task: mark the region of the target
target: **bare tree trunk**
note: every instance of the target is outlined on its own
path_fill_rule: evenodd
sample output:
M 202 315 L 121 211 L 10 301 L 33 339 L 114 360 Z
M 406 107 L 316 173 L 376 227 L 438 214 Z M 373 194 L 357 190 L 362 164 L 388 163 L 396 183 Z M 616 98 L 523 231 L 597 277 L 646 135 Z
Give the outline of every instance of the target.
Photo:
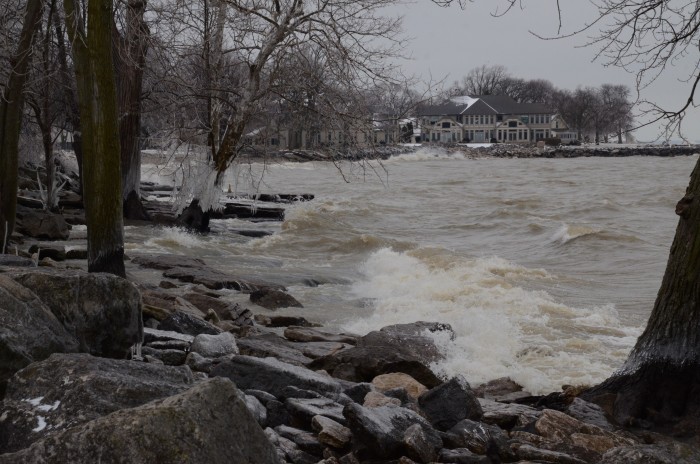
M 88 233 L 88 271 L 93 272 L 108 272 L 125 277 L 124 261 L 119 130 L 116 88 L 113 64 L 111 31 L 113 16 L 111 0 L 87 0 L 87 32 L 83 26 L 83 18 L 74 0 L 64 0 L 64 5 L 69 36 L 71 40 L 74 59 L 83 137 L 83 195 Z
M 11 61 L 12 69 L 0 102 L 0 249 L 3 254 L 7 245 L 6 240 L 12 233 L 15 223 L 17 191 L 18 165 L 18 147 L 24 100 L 23 92 L 29 67 L 33 40 L 41 14 L 44 0 L 28 0 L 24 21 L 17 49 Z
M 140 132 L 141 128 L 141 98 L 143 83 L 143 77 L 148 38 L 150 33 L 144 21 L 144 12 L 147 3 L 143 0 L 130 0 L 127 5 L 123 37 L 119 36 L 115 27 L 113 30 L 115 35 L 118 84 L 118 96 L 120 112 L 119 129 L 121 152 L 122 186 L 122 199 L 124 203 L 124 217 L 131 219 L 149 219 L 148 215 L 140 200 L 141 160 Z
M 694 169 L 685 195 L 676 205 L 676 212 L 680 217 L 663 280 L 652 312 L 645 330 L 638 340 L 623 368 L 609 379 L 585 393 L 584 397 L 607 407 L 608 411 L 620 424 L 639 425 L 673 426 L 677 432 L 697 433 L 699 429 L 700 406 L 700 159 Z
M 80 115 L 77 97 L 70 71 L 69 71 L 67 58 L 68 54 L 67 48 L 64 39 L 64 34 L 61 28 L 61 24 L 56 17 L 54 23 L 58 52 L 58 59 L 62 77 L 66 80 L 63 89 L 65 99 L 67 104 L 66 113 L 66 118 L 72 129 L 72 146 L 78 166 L 80 182 L 80 189 L 82 193 L 82 180 L 83 176 L 82 171 L 82 133 L 80 121 Z

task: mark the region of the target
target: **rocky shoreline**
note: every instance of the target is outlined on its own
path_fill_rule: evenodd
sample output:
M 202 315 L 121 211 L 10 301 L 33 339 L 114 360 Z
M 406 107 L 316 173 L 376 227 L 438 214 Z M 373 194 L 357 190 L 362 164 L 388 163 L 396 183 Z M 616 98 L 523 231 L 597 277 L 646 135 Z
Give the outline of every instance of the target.
M 49 215 L 30 228 L 38 211 L 28 190 L 20 210 L 20 231 L 13 238 L 19 256 L 0 255 L 0 390 L 3 406 L 0 418 L 0 463 L 129 462 L 201 463 L 206 462 L 323 464 L 446 463 L 686 463 L 700 462 L 697 437 L 684 440 L 612 423 L 604 407 L 577 398 L 582 388 L 570 386 L 546 396 L 532 396 L 507 377 L 471 386 L 467 377 L 439 378 L 430 366 L 442 356 L 430 334 L 453 335 L 451 327 L 438 321 L 423 321 L 386 327 L 363 336 L 332 332 L 292 313 L 299 304 L 283 285 L 224 273 L 200 259 L 169 255 L 133 255 L 127 265 L 128 280 L 105 274 L 86 274 L 82 250 L 51 246 L 45 239 L 66 237 L 70 222 L 80 223 L 81 212 L 73 192 L 63 192 L 64 216 Z M 281 214 L 264 220 L 282 220 L 285 202 L 311 199 L 300 195 L 280 195 L 260 200 L 274 203 Z M 224 297 L 231 289 L 249 296 L 250 305 L 233 304 Z M 274 315 L 255 314 L 256 308 L 290 308 Z M 151 274 L 159 284 L 147 284 L 134 275 Z
M 400 145 L 384 146 L 367 149 L 356 149 L 341 153 L 325 150 L 286 150 L 263 154 L 248 153 L 243 155 L 242 162 L 292 162 L 335 161 L 384 160 L 403 154 L 412 153 L 422 149 L 441 151 L 451 154 L 460 154 L 468 158 L 568 158 L 591 157 L 618 157 L 649 156 L 660 157 L 689 156 L 700 153 L 700 145 L 626 145 L 606 144 L 602 145 L 588 144 L 577 146 L 547 146 L 540 148 L 534 146 L 510 144 L 492 144 L 488 146 L 432 143 L 421 145 Z

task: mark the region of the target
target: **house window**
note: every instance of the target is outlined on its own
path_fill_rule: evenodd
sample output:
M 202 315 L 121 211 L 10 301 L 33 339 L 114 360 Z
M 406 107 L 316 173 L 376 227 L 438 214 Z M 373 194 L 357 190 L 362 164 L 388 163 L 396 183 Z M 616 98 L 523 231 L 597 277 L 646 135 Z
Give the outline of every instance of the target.
M 548 115 L 546 116 L 545 117 L 545 123 L 550 123 L 550 116 Z
M 442 124 L 442 128 L 449 128 L 451 127 L 451 123 L 449 122 L 443 122 Z
M 458 123 L 462 123 L 463 121 L 463 117 L 462 115 L 458 115 L 457 117 L 457 121 Z
M 517 127 L 517 121 L 509 121 L 508 123 L 508 127 Z

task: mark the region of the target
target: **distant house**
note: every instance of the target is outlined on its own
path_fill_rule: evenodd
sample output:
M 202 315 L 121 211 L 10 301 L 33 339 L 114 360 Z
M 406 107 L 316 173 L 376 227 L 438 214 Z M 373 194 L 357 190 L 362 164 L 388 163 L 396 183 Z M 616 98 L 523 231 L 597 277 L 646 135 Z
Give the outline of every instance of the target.
M 558 115 L 545 105 L 533 103 L 519 103 L 507 96 L 496 95 L 486 96 L 465 96 L 453 97 L 443 104 L 427 106 L 418 109 L 422 141 L 452 143 L 464 142 L 481 143 L 494 141 L 505 143 L 522 143 L 533 142 L 567 132 L 568 128 Z

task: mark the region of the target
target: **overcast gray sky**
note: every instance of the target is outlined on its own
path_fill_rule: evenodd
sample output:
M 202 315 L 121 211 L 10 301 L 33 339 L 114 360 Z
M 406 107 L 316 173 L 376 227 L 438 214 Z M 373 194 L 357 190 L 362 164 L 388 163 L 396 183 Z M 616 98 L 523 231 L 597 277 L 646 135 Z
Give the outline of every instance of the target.
M 604 83 L 624 84 L 635 90 L 635 76 L 621 69 L 605 65 L 604 57 L 594 61 L 597 48 L 585 46 L 587 39 L 586 35 L 546 41 L 533 36 L 530 31 L 546 36 L 556 36 L 558 25 L 556 0 L 523 0 L 524 9 L 515 9 L 499 19 L 492 16 L 498 4 L 505 5 L 505 0 L 478 0 L 462 10 L 457 6 L 442 8 L 427 0 L 419 0 L 390 9 L 391 14 L 403 15 L 405 35 L 412 37 L 406 50 L 413 58 L 401 64 L 407 73 L 421 76 L 424 80 L 445 78 L 448 85 L 466 75 L 470 69 L 483 65 L 504 65 L 515 77 L 548 79 L 557 87 L 571 89 L 581 86 L 597 86 Z M 673 109 L 680 107 L 688 96 L 689 85 L 679 81 L 693 71 L 692 62 L 668 69 L 664 76 L 644 91 L 642 97 Z M 595 8 L 586 0 L 561 0 L 562 12 L 562 33 L 572 32 L 597 17 Z M 684 132 L 690 141 L 700 141 L 700 111 L 694 109 L 684 121 Z M 643 128 L 635 132 L 637 139 L 645 141 L 655 138 L 661 130 L 657 126 Z

